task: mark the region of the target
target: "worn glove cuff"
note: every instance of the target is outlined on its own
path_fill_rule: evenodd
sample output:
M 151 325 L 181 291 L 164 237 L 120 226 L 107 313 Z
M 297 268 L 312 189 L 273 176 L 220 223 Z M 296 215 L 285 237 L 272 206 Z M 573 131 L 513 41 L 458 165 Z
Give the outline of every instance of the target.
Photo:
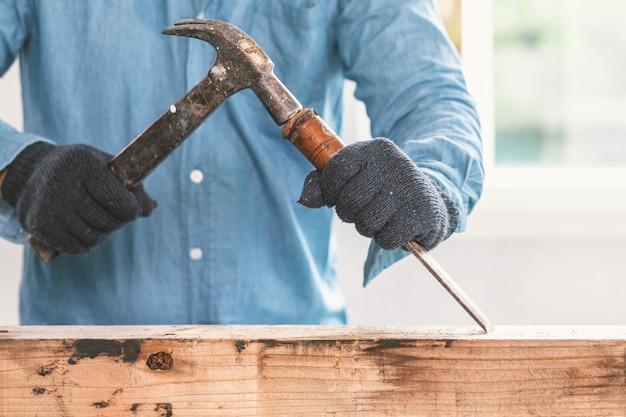
M 435 187 L 444 201 L 446 207 L 448 218 L 448 228 L 447 233 L 445 233 L 441 241 L 445 240 L 453 234 L 458 224 L 459 218 L 459 211 L 454 202 L 449 196 L 443 189 L 443 188 L 436 183 L 434 183 Z
M 16 207 L 21 193 L 32 174 L 35 168 L 38 164 L 55 146 L 51 144 L 43 142 L 38 142 L 29 146 L 22 151 L 9 166 L 6 175 L 2 184 L 2 195 L 4 200 L 8 202 L 11 206 Z

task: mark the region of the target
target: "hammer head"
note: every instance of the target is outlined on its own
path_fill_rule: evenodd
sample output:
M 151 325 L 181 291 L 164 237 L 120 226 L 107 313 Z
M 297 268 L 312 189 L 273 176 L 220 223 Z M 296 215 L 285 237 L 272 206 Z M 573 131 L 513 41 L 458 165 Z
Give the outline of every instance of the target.
M 221 93 L 228 97 L 241 89 L 249 88 L 253 90 L 277 125 L 282 125 L 302 108 L 300 103 L 273 73 L 274 64 L 254 40 L 239 28 L 223 21 L 207 19 L 188 19 L 179 21 L 173 26 L 165 29 L 162 33 L 172 35 L 191 37 L 203 40 L 211 44 L 216 50 L 216 58 L 208 74 L 218 91 L 210 93 Z

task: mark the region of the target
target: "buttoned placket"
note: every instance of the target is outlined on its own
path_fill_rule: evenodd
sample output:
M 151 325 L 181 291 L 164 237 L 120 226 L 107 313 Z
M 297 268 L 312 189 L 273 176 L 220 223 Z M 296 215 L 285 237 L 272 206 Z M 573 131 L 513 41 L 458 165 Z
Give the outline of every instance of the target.
M 215 175 L 227 176 L 227 173 L 216 173 L 215 158 L 221 157 L 207 151 L 211 142 L 216 140 L 215 114 L 199 126 L 186 145 L 182 174 L 185 192 L 185 197 L 189 207 L 187 214 L 187 249 L 189 278 L 189 311 L 193 322 L 217 319 L 220 308 L 217 294 L 222 290 L 222 261 L 214 259 L 225 243 L 220 232 L 225 226 L 218 214 L 220 194 L 216 194 Z M 188 51 L 186 67 L 187 81 L 187 90 L 192 89 L 207 73 L 214 59 L 215 50 L 207 43 L 191 39 L 188 43 Z M 214 17 L 219 1 L 199 2 L 200 8 L 196 17 L 201 19 Z M 215 300 L 209 304 L 205 300 Z

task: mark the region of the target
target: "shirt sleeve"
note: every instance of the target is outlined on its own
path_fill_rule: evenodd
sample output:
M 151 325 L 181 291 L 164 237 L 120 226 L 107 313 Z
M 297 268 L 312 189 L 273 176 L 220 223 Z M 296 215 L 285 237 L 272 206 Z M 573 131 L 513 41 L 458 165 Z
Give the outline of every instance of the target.
M 481 195 L 484 173 L 479 121 L 474 102 L 467 90 L 457 50 L 448 37 L 433 0 L 389 0 L 384 2 L 373 0 L 345 0 L 342 5 L 339 27 L 339 51 L 347 78 L 356 81 L 355 96 L 364 102 L 371 122 L 372 136 L 389 138 L 405 151 L 421 170 L 444 189 L 455 203 L 460 212 L 456 232 L 465 230 L 468 215 Z M 387 251 L 382 249 L 372 242 L 365 265 L 364 285 L 384 269 L 408 254 L 405 250 Z
M 27 40 L 28 14 L 28 0 L 0 0 L 0 75 L 4 75 L 15 60 L 17 55 Z M 35 142 L 47 140 L 36 135 L 20 132 L 6 123 L 0 120 L 0 171 L 5 169 L 16 156 L 26 147 Z M 17 243 L 23 242 L 26 237 L 17 220 L 15 210 L 4 201 L 0 201 L 0 236 Z

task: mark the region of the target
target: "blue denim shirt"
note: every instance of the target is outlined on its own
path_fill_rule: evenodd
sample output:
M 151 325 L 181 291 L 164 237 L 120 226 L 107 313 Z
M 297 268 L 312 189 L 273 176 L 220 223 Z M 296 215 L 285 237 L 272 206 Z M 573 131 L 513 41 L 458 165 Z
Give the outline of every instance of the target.
M 341 131 L 342 84 L 346 78 L 357 82 L 356 96 L 366 103 L 373 135 L 392 139 L 431 177 L 447 191 L 461 212 L 457 231 L 464 230 L 466 218 L 480 195 L 483 178 L 479 124 L 473 103 L 466 89 L 457 54 L 446 35 L 432 1 L 422 0 L 211 0 L 134 1 L 74 0 L 0 0 L 0 72 L 4 72 L 19 54 L 21 67 L 25 133 L 0 123 L 0 169 L 5 168 L 26 145 L 44 139 L 58 144 L 88 143 L 114 155 L 205 76 L 216 53 L 210 45 L 199 40 L 162 35 L 160 31 L 180 19 L 194 17 L 216 18 L 233 23 L 251 35 L 274 61 L 276 74 L 306 107 L 314 107 L 335 130 Z M 303 181 L 312 166 L 287 142 L 253 93 L 246 89 L 226 101 L 210 118 L 143 182 L 159 206 L 154 214 L 127 225 L 87 256 L 64 255 L 45 265 L 26 246 L 20 305 L 21 322 L 25 324 L 346 323 L 346 307 L 336 279 L 336 260 L 331 209 L 309 209 L 297 204 Z M 365 283 L 404 255 L 404 251 L 385 252 L 372 243 L 365 265 Z M 10 206 L 0 201 L 0 234 L 17 243 L 26 239 Z

